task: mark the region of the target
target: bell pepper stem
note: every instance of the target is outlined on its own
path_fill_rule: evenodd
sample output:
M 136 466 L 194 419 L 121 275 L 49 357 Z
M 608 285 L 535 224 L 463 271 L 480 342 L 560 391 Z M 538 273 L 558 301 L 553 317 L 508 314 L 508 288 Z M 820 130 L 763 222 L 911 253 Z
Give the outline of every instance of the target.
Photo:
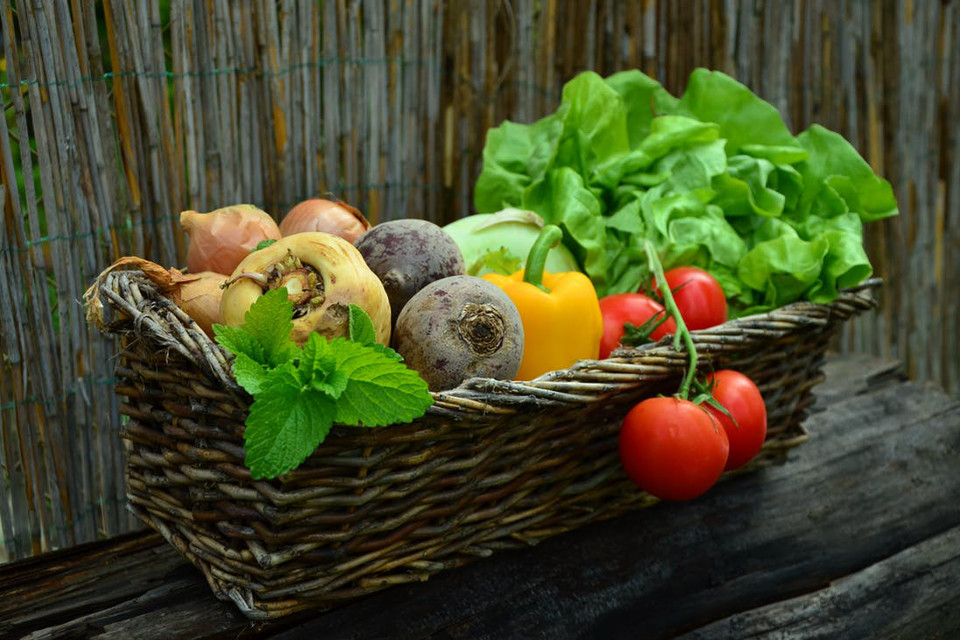
M 645 248 L 648 258 L 649 266 L 656 279 L 656 284 L 662 294 L 665 307 L 670 315 L 674 318 L 677 328 L 674 340 L 675 349 L 679 352 L 681 340 L 687 350 L 689 361 L 680 389 L 677 396 L 683 399 L 688 399 L 690 388 L 696 373 L 698 358 L 692 337 L 679 311 L 669 287 L 666 282 L 664 272 L 654 247 L 648 239 L 645 243 Z
M 563 236 L 562 230 L 557 225 L 546 225 L 541 230 L 537 238 L 534 242 L 528 254 L 524 270 L 524 281 L 546 291 L 548 290 L 542 285 L 544 268 L 549 251 L 561 241 Z

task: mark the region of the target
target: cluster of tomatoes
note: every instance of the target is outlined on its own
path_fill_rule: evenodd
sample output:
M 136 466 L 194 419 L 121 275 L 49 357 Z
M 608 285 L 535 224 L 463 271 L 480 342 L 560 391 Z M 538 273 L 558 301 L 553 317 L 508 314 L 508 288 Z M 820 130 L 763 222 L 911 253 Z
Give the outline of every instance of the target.
M 700 387 L 707 392 L 693 399 L 679 396 L 649 398 L 634 406 L 624 418 L 619 437 L 620 458 L 626 473 L 641 489 L 663 500 L 688 500 L 701 495 L 714 485 L 724 472 L 739 468 L 751 460 L 762 448 L 767 432 L 766 408 L 760 390 L 749 377 L 737 371 L 727 369 L 712 372 Z M 645 327 L 643 334 L 654 340 L 677 332 L 677 324 L 658 300 L 643 293 L 626 293 L 607 296 L 600 301 L 604 322 L 604 333 L 600 356 L 605 357 L 625 340 L 625 326 Z M 722 288 L 710 274 L 694 267 L 678 267 L 663 274 L 677 310 L 689 330 L 705 329 L 726 322 L 727 304 Z M 652 296 L 659 296 L 660 292 L 651 285 Z

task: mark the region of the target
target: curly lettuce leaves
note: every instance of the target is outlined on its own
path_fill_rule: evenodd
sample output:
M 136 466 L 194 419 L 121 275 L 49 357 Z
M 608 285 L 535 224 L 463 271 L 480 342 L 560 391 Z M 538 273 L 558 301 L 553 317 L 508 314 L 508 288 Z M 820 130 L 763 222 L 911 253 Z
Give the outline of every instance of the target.
M 898 214 L 891 184 L 877 176 L 848 141 L 816 124 L 794 138 L 777 110 L 740 83 L 719 72 L 696 69 L 680 99 L 672 96 L 656 81 L 635 70 L 618 73 L 604 79 L 592 71 L 580 74 L 565 85 L 558 111 L 530 125 L 507 122 L 489 132 L 474 196 L 478 212 L 491 212 L 513 205 L 531 210 L 564 229 L 564 241 L 601 295 L 636 290 L 650 278 L 643 252 L 643 240 L 651 240 L 666 268 L 688 263 L 708 270 L 719 280 L 731 302 L 733 315 L 771 309 L 798 299 L 826 302 L 835 298 L 839 290 L 859 283 L 873 272 L 863 247 L 862 224 Z
M 720 136 L 727 141 L 726 152 L 731 156 L 738 154 L 743 147 L 794 147 L 798 144 L 775 107 L 752 93 L 749 88 L 723 73 L 699 68 L 692 72 L 685 91 L 678 104 L 678 112 L 698 120 L 717 124 L 720 129 Z
M 849 211 L 856 212 L 864 223 L 870 222 L 897 215 L 897 203 L 890 183 L 877 176 L 852 145 L 838 134 L 815 124 L 798 136 L 798 142 L 809 154 L 806 162 L 800 166 L 806 189 L 796 212 L 801 216 L 822 214 L 838 210 L 843 202 L 843 212 Z
M 677 113 L 678 100 L 662 87 L 660 83 L 637 70 L 629 70 L 616 73 L 606 78 L 605 83 L 621 96 L 625 113 L 629 148 L 634 149 L 649 135 L 654 117 L 659 114 Z

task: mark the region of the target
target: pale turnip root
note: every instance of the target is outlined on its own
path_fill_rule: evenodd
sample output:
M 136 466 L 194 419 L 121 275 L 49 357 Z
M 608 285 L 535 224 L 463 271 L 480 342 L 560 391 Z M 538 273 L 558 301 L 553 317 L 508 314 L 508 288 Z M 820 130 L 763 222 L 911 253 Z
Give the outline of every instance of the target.
M 247 309 L 268 290 L 284 287 L 294 307 L 294 325 L 291 338 L 299 344 L 304 344 L 312 332 L 331 338 L 349 336 L 349 306 L 352 302 L 362 308 L 372 320 L 378 342 L 389 345 L 391 328 L 389 300 L 381 282 L 365 263 L 361 255 L 352 244 L 335 235 L 319 232 L 305 232 L 282 238 L 273 244 L 252 253 L 239 264 L 228 280 L 221 302 L 221 318 L 224 325 L 242 326 Z
M 410 368 L 417 371 L 427 382 L 430 389 L 436 391 L 452 388 L 471 376 L 510 380 L 516 376 L 522 359 L 524 338 L 522 321 L 514 303 L 499 287 L 479 277 L 467 276 L 453 276 L 438 280 L 424 287 L 411 298 L 399 315 L 394 332 L 394 347 Z
M 281 238 L 280 228 L 269 214 L 252 205 L 239 204 L 204 213 L 193 211 L 183 211 L 180 216 L 181 226 L 189 237 L 187 256 L 188 270 L 193 273 L 205 271 L 228 274 L 264 240 Z

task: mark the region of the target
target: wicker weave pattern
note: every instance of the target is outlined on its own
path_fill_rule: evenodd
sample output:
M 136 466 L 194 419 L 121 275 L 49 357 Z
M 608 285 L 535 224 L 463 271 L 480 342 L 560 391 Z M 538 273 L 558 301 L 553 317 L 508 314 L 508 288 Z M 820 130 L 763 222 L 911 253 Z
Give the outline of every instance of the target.
M 279 481 L 252 481 L 242 462 L 242 427 L 250 400 L 230 375 L 229 355 L 202 333 L 193 322 L 136 271 L 108 273 L 100 292 L 117 316 L 105 329 L 123 336 L 117 390 L 124 398 L 129 508 L 202 570 L 215 593 L 254 619 L 275 618 L 304 608 L 328 606 L 394 584 L 425 579 L 434 573 L 507 548 L 521 547 L 582 525 L 655 503 L 655 499 L 637 490 L 620 469 L 616 438 L 623 415 L 641 398 L 674 391 L 688 360 L 668 342 L 620 351 L 607 361 L 586 361 L 527 383 L 473 379 L 452 390 L 435 394 L 436 404 L 416 423 L 375 429 L 336 427 L 304 465 Z M 768 408 L 770 429 L 763 452 L 742 471 L 775 463 L 808 436 L 802 426 L 830 339 L 843 320 L 874 306 L 875 279 L 845 293 L 829 306 L 798 302 L 768 314 L 739 319 L 692 335 L 705 366 L 738 368 L 758 382 Z

